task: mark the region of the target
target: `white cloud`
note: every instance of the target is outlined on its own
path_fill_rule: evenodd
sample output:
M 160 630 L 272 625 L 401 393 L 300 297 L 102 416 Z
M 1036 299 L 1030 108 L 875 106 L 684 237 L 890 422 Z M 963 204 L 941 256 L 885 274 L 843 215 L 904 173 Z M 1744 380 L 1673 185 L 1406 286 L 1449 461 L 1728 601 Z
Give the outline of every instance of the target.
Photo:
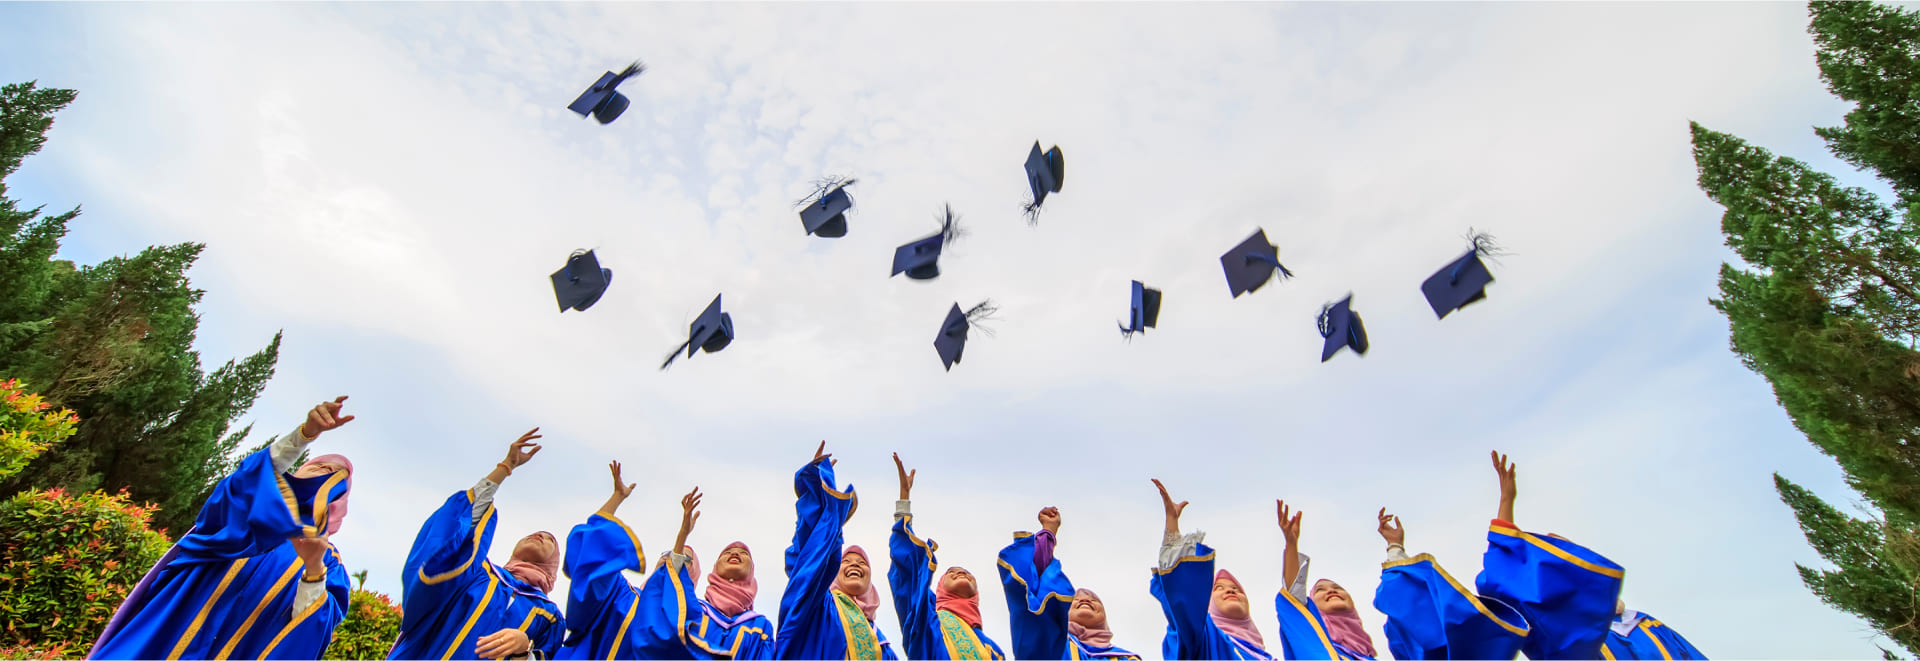
M 1494 494 L 1483 453 L 1499 447 L 1526 467 L 1521 518 L 1589 542 L 1629 566 L 1628 603 L 1661 616 L 1717 657 L 1869 655 L 1859 622 L 1820 605 L 1793 576 L 1791 562 L 1816 562 L 1765 479 L 1775 469 L 1833 495 L 1841 483 L 1726 348 L 1724 321 L 1705 304 L 1719 260 L 1718 210 L 1694 187 L 1686 120 L 1768 141 L 1838 120 L 1814 70 L 1803 8 L 1795 5 L 692 5 L 408 5 L 69 6 L 53 33 L 87 35 L 81 51 L 5 53 L 0 75 L 82 90 L 33 168 L 51 169 L 89 209 L 75 235 L 124 253 L 148 240 L 209 242 L 195 282 L 207 290 L 208 361 L 255 349 L 276 327 L 289 330 L 279 374 L 254 415 L 274 429 L 321 397 L 347 391 L 364 417 L 336 441 L 362 469 L 354 520 L 338 542 L 388 592 L 421 517 L 483 472 L 518 431 L 541 424 L 550 449 L 503 490 L 499 553 L 534 528 L 563 533 L 605 499 L 605 461 L 618 457 L 641 488 L 622 512 L 654 554 L 669 543 L 678 496 L 696 483 L 711 492 L 694 544 L 709 554 L 738 537 L 759 554 L 763 611 L 778 605 L 780 555 L 792 532 L 790 475 L 823 437 L 865 499 L 848 538 L 877 552 L 886 546 L 893 450 L 923 471 L 914 503 L 922 533 L 990 583 L 994 553 L 1047 503 L 1068 513 L 1061 554 L 1076 579 L 1107 598 L 1121 645 L 1154 656 L 1165 624 L 1145 590 L 1161 516 L 1148 476 L 1165 478 L 1228 566 L 1258 593 L 1278 587 L 1274 497 L 1305 508 L 1314 572 L 1369 594 L 1381 556 L 1371 517 L 1383 504 L 1406 517 L 1414 550 L 1431 550 L 1463 581 L 1475 573 Z M 1512 249 L 1487 302 L 1436 323 L 1416 286 L 1462 250 L 1467 226 L 1492 230 Z M 882 277 L 895 246 L 931 232 L 939 204 L 951 201 L 974 232 L 942 259 L 943 278 L 930 284 Z M 1260 226 L 1299 277 L 1236 300 L 1225 295 L 1217 257 Z M 851 233 L 834 241 L 804 237 L 791 204 L 822 173 L 857 174 Z M 615 273 L 613 289 L 591 312 L 556 314 L 546 279 L 570 250 L 590 246 Z M 998 337 L 973 339 L 963 364 L 943 373 L 929 344 L 947 307 L 990 297 L 1005 305 Z M 1018 218 L 1024 153 L 1034 140 L 1066 149 L 1073 171 L 1034 229 Z M 1313 313 L 1350 290 L 1374 340 L 1372 352 L 1319 364 Z M 652 68 L 623 87 L 633 108 L 605 127 L 563 108 L 597 75 L 638 57 Z M 713 294 L 722 293 L 740 336 L 726 351 L 656 368 Z M 1113 335 L 1130 278 L 1166 289 L 1162 327 L 1125 345 Z M 1802 621 L 1799 635 L 1753 639 L 1751 621 Z M 983 599 L 990 636 L 1009 642 L 1003 601 Z M 880 620 L 898 641 L 890 603 Z

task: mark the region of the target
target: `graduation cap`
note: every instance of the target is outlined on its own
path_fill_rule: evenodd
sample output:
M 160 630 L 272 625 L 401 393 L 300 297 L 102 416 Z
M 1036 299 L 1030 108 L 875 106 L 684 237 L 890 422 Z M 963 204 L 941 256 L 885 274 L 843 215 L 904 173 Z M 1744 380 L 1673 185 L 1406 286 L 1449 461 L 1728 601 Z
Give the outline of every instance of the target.
M 1145 287 L 1141 281 L 1132 281 L 1132 291 L 1130 319 L 1130 325 L 1121 325 L 1120 329 L 1124 337 L 1129 337 L 1134 333 L 1144 333 L 1146 328 L 1155 327 L 1161 304 L 1162 291 Z
M 670 354 L 660 369 L 666 370 L 678 356 L 681 349 L 686 350 L 686 354 L 689 359 L 700 351 L 715 353 L 727 347 L 734 338 L 734 330 L 730 314 L 721 311 L 721 295 L 717 294 L 711 303 L 690 325 L 688 340 Z
M 1032 147 L 1025 163 L 1025 168 L 1032 192 L 1032 200 L 1023 207 L 1023 211 L 1027 216 L 1030 223 L 1036 223 L 1041 206 L 1048 194 L 1061 192 L 1064 179 L 1064 158 L 1062 150 L 1056 145 L 1050 150 L 1043 152 L 1037 140 Z
M 1355 353 L 1363 355 L 1367 352 L 1369 345 L 1362 321 L 1358 314 L 1351 309 L 1352 294 L 1336 303 L 1324 306 L 1318 320 L 1319 331 L 1325 340 L 1322 356 L 1322 362 L 1326 362 L 1342 347 L 1351 348 Z
M 605 73 L 586 91 L 567 107 L 584 118 L 590 114 L 602 125 L 609 124 L 620 116 L 629 106 L 629 99 L 615 89 L 622 82 L 645 71 L 645 65 L 637 60 L 617 74 L 610 71 Z
M 951 370 L 952 365 L 960 362 L 970 328 L 978 328 L 991 337 L 994 331 L 979 324 L 991 317 L 999 309 L 988 299 L 963 312 L 957 302 L 950 310 L 934 342 L 935 347 L 947 371 Z
M 561 313 L 569 309 L 585 311 L 597 302 L 607 289 L 612 278 L 611 270 L 600 266 L 592 250 L 576 250 L 570 256 L 565 266 L 550 276 Z
M 826 238 L 838 238 L 847 234 L 846 213 L 853 207 L 853 201 L 845 189 L 855 183 L 856 179 L 835 177 L 816 182 L 815 194 L 796 202 L 796 206 L 802 206 L 799 215 L 807 234 Z
M 1495 280 L 1490 271 L 1479 257 L 1483 255 L 1493 256 L 1500 253 L 1489 234 L 1470 232 L 1469 237 L 1472 247 L 1468 253 L 1444 267 L 1425 281 L 1421 289 L 1428 302 L 1440 319 L 1444 319 L 1449 313 L 1486 298 L 1485 288 Z
M 937 261 L 944 247 L 966 233 L 958 224 L 958 218 L 949 205 L 945 205 L 940 233 L 897 247 L 890 276 L 905 273 L 910 279 L 927 280 L 936 278 L 940 275 Z
M 1257 229 L 1254 234 L 1221 257 L 1221 262 L 1232 295 L 1236 298 L 1243 294 L 1254 292 L 1266 284 L 1277 269 L 1282 279 L 1294 276 L 1277 258 L 1278 248 L 1268 241 L 1263 229 Z

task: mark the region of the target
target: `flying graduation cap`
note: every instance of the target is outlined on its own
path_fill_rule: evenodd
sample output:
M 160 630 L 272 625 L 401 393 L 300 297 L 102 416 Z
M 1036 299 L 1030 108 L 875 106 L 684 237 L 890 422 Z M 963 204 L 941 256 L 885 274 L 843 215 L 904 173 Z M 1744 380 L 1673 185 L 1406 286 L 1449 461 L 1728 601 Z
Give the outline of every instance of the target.
M 586 91 L 567 107 L 584 118 L 590 114 L 602 125 L 609 124 L 619 117 L 629 106 L 629 99 L 615 89 L 619 84 L 629 78 L 643 73 L 646 68 L 644 64 L 637 60 L 618 73 L 607 72 Z
M 1356 354 L 1363 355 L 1367 352 L 1369 345 L 1366 333 L 1361 319 L 1351 308 L 1352 293 L 1337 303 L 1324 306 L 1317 321 L 1320 334 L 1326 339 L 1323 346 L 1322 361 L 1324 363 L 1343 347 L 1352 349 Z
M 963 312 L 957 303 L 951 308 L 941 327 L 940 333 L 935 338 L 934 345 L 947 371 L 961 360 L 969 329 L 977 328 L 991 337 L 994 331 L 980 324 L 991 317 L 999 309 L 989 300 L 982 302 Z
M 853 206 L 852 199 L 845 189 L 857 182 L 852 178 L 831 177 L 817 182 L 814 194 L 795 203 L 802 207 L 799 213 L 803 226 L 808 234 L 825 238 L 839 238 L 847 234 L 846 214 Z
M 1143 283 L 1137 280 L 1132 282 L 1132 292 L 1130 318 L 1130 325 L 1121 325 L 1120 330 L 1124 337 L 1130 338 L 1133 333 L 1144 333 L 1146 328 L 1155 328 L 1161 305 L 1162 291 L 1145 287 Z
M 1062 150 L 1057 145 L 1048 151 L 1042 152 L 1040 143 L 1036 140 L 1025 163 L 1025 168 L 1032 192 L 1032 200 L 1023 206 L 1023 211 L 1031 224 L 1035 224 L 1042 205 L 1048 194 L 1061 192 L 1064 180 L 1064 158 Z
M 1221 257 L 1222 266 L 1233 297 L 1254 292 L 1266 284 L 1276 270 L 1283 279 L 1294 276 L 1277 258 L 1278 248 L 1269 242 L 1262 228 Z
M 721 295 L 717 294 L 711 303 L 690 325 L 688 340 L 673 351 L 660 368 L 665 371 L 678 357 L 683 348 L 690 360 L 699 350 L 714 354 L 727 347 L 734 338 L 734 330 L 730 314 L 721 311 Z
M 1489 234 L 1469 232 L 1469 240 L 1472 246 L 1468 253 L 1443 268 L 1425 281 L 1421 289 L 1428 302 L 1440 319 L 1444 319 L 1450 313 L 1486 298 L 1485 288 L 1494 281 L 1492 274 L 1479 257 L 1485 255 L 1492 257 L 1501 253 Z
M 570 309 L 584 312 L 598 301 L 607 289 L 612 278 L 611 270 L 600 266 L 593 250 L 576 250 L 570 255 L 565 266 L 550 276 L 561 314 Z
M 958 224 L 958 218 L 949 204 L 944 206 L 941 230 L 934 235 L 897 247 L 890 276 L 905 273 L 910 279 L 927 280 L 937 278 L 940 274 L 937 261 L 944 247 L 966 234 Z

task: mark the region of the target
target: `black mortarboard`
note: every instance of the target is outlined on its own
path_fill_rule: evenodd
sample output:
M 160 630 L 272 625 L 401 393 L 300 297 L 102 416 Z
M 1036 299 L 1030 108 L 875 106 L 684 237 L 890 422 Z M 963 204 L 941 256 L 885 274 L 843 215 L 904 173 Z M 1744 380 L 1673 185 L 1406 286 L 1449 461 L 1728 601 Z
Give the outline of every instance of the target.
M 989 299 L 963 312 L 957 303 L 951 308 L 934 342 L 935 348 L 948 372 L 954 364 L 960 362 L 970 328 L 991 317 L 997 309 Z M 991 330 L 981 326 L 981 330 L 991 336 Z
M 1294 275 L 1277 260 L 1278 248 L 1268 241 L 1263 229 L 1258 229 L 1253 235 L 1222 256 L 1221 261 L 1230 291 L 1235 298 L 1257 290 L 1266 284 L 1277 269 L 1283 279 Z
M 609 124 L 620 116 L 629 106 L 629 99 L 615 89 L 622 81 L 645 72 L 645 65 L 636 61 L 618 73 L 609 71 L 605 73 L 586 91 L 567 107 L 584 118 L 590 114 L 601 124 Z
M 1133 333 L 1144 333 L 1145 329 L 1155 327 L 1160 307 L 1162 295 L 1162 291 L 1145 287 L 1140 281 L 1133 281 L 1132 286 L 1130 320 L 1129 325 L 1120 326 L 1123 336 L 1129 336 Z
M 804 205 L 800 212 L 800 217 L 808 234 L 825 238 L 839 238 L 847 234 L 846 212 L 852 208 L 853 202 L 845 188 L 855 183 L 854 179 L 830 179 L 819 182 L 815 195 L 799 202 Z
M 1365 355 L 1369 346 L 1366 333 L 1361 318 L 1351 308 L 1352 294 L 1347 297 L 1336 303 L 1325 306 L 1318 320 L 1319 331 L 1325 340 L 1323 347 L 1322 362 L 1326 362 L 1342 347 L 1350 348 L 1359 355 Z
M 600 266 L 592 250 L 573 251 L 564 267 L 552 274 L 551 279 L 561 313 L 569 309 L 585 311 L 597 302 L 609 286 L 612 277 L 611 270 Z
M 941 231 L 931 236 L 897 247 L 890 276 L 905 273 L 910 279 L 925 280 L 936 278 L 940 275 L 937 261 L 945 245 L 949 244 L 965 233 L 957 223 L 958 218 L 949 205 L 944 208 Z
M 1425 281 L 1422 286 L 1422 292 L 1439 318 L 1443 319 L 1452 312 L 1486 298 L 1485 288 L 1494 281 L 1492 274 L 1479 257 L 1483 254 L 1490 254 L 1498 249 L 1493 246 L 1491 237 L 1483 234 L 1472 234 L 1471 239 L 1473 246 L 1468 253 L 1443 268 Z
M 1061 192 L 1064 180 L 1064 159 L 1063 152 L 1057 145 L 1045 152 L 1041 151 L 1040 143 L 1036 140 L 1025 163 L 1025 168 L 1032 192 L 1032 200 L 1023 209 L 1031 222 L 1037 222 L 1037 215 L 1041 206 L 1048 194 Z
M 690 325 L 688 340 L 670 354 L 660 368 L 664 370 L 678 357 L 680 350 L 684 349 L 689 359 L 700 351 L 715 353 L 727 347 L 734 338 L 734 330 L 730 314 L 721 311 L 721 295 L 717 294 L 715 299 L 707 307 Z

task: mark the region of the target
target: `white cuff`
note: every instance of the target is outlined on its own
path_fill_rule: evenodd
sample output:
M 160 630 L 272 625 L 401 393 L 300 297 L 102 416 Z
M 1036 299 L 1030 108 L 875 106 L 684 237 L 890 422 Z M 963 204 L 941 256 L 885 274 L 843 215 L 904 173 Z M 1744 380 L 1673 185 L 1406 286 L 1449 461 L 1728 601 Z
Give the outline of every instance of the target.
M 301 426 L 297 425 L 295 429 L 274 441 L 269 447 L 270 459 L 277 473 L 283 473 L 292 468 L 293 463 L 312 441 L 304 439 L 302 435 Z
M 1163 570 L 1168 569 L 1181 558 L 1193 555 L 1198 544 L 1204 541 L 1205 533 L 1197 530 L 1192 533 L 1176 538 L 1164 543 L 1160 551 L 1160 563 L 1159 568 Z
M 677 572 L 690 561 L 690 557 L 674 552 L 669 552 L 669 565 L 670 571 Z
M 898 518 L 908 516 L 911 514 L 910 509 L 910 500 L 897 500 L 896 502 L 895 517 Z
M 1296 551 L 1299 561 L 1299 566 L 1293 583 L 1288 587 L 1288 591 L 1297 599 L 1304 602 L 1308 597 L 1307 587 L 1308 577 L 1311 559 L 1307 554 Z
M 297 614 L 304 611 L 314 604 L 327 597 L 327 583 L 324 579 L 318 582 L 306 582 L 303 577 L 296 577 L 298 584 L 295 601 L 293 607 L 293 613 Z
M 1406 560 L 1410 557 L 1405 550 L 1403 546 L 1396 544 L 1388 546 L 1387 553 L 1387 562 L 1397 562 Z
M 483 476 L 472 488 L 472 519 L 477 523 L 490 506 L 499 485 Z

